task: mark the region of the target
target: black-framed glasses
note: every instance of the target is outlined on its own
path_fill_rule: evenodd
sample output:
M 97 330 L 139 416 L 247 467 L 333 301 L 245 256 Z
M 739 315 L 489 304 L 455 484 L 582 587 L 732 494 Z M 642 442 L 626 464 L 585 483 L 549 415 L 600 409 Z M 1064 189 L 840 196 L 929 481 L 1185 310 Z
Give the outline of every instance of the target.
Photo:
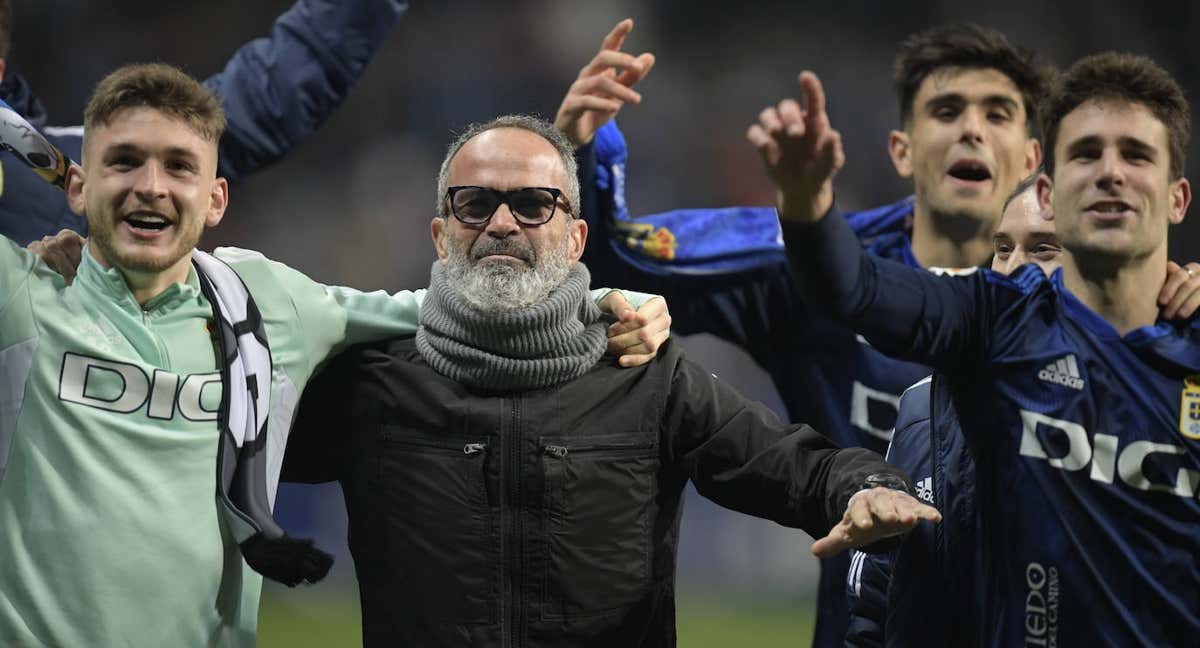
M 523 225 L 538 226 L 550 221 L 556 213 L 558 202 L 563 201 L 565 213 L 570 214 L 570 206 L 559 189 L 546 187 L 525 187 L 502 191 L 493 188 L 474 186 L 454 186 L 447 189 L 447 197 L 453 214 L 460 222 L 470 225 L 482 225 L 489 221 L 501 204 L 507 204 L 515 219 Z

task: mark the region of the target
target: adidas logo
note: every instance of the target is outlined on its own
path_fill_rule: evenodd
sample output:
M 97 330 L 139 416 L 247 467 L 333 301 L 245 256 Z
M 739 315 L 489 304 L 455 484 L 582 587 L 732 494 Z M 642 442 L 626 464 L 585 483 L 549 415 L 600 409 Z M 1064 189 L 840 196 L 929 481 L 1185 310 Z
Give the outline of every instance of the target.
M 1044 381 L 1062 385 L 1077 390 L 1083 390 L 1084 382 L 1080 375 L 1074 354 L 1069 354 L 1047 365 L 1037 373 L 1038 378 Z
M 931 477 L 926 477 L 915 484 L 917 498 L 930 504 L 934 504 L 932 485 L 932 481 Z

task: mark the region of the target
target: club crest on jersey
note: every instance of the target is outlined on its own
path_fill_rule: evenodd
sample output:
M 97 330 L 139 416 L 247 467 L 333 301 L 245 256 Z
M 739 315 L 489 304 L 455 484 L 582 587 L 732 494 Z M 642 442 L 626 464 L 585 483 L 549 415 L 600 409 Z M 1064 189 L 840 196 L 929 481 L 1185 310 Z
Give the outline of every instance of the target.
M 1190 439 L 1200 440 L 1200 374 L 1185 377 L 1181 398 L 1179 430 L 1182 435 Z

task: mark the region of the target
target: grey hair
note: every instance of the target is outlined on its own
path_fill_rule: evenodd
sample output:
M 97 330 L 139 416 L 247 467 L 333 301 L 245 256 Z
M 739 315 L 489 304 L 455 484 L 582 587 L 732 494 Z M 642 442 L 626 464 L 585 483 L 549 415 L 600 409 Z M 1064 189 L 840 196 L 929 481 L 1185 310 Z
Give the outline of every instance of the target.
M 450 216 L 449 208 L 445 199 L 448 189 L 449 168 L 452 160 L 459 151 L 469 140 L 487 131 L 503 128 L 515 128 L 532 132 L 552 144 L 561 158 L 567 179 L 567 186 L 561 188 L 570 207 L 569 217 L 578 217 L 580 206 L 580 189 L 573 146 L 551 123 L 535 115 L 523 114 L 510 114 L 497 117 L 487 122 L 471 124 L 451 142 L 439 171 L 436 210 L 441 217 L 446 218 Z

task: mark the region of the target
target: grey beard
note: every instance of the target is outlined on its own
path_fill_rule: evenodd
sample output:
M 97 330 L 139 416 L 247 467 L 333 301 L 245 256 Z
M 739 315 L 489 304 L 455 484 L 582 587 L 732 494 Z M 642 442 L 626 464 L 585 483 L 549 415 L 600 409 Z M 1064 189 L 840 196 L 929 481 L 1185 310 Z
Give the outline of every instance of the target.
M 526 308 L 541 301 L 566 278 L 570 270 L 570 263 L 567 257 L 567 240 L 564 236 L 563 245 L 549 250 L 545 255 L 536 255 L 531 248 L 525 248 L 529 255 L 528 268 L 504 261 L 480 261 L 472 259 L 470 253 L 451 242 L 447 247 L 447 257 L 444 267 L 448 285 L 473 307 L 484 312 L 502 312 Z

